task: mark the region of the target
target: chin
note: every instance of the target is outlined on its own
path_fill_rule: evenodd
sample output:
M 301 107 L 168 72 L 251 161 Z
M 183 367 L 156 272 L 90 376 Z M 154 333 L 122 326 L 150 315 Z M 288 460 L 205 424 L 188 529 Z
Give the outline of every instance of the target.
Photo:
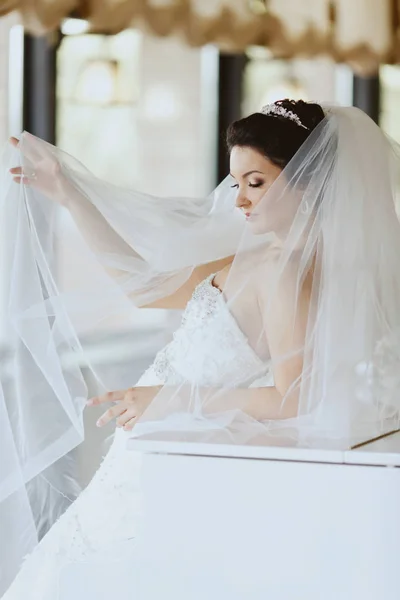
M 252 214 L 247 220 L 247 223 L 250 231 L 255 235 L 267 234 L 272 232 L 271 225 L 267 220 L 260 215 L 256 215 Z

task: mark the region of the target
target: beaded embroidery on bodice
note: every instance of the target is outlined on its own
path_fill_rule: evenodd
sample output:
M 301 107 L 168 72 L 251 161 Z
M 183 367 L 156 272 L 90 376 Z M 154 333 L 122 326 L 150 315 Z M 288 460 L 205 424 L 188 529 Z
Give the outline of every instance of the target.
M 265 366 L 253 350 L 228 309 L 222 292 L 212 284 L 214 273 L 197 286 L 184 312 L 181 325 L 174 334 L 172 342 L 162 349 L 157 355 L 153 364 L 141 379 L 141 384 L 145 385 L 148 378 L 152 380 L 156 377 L 160 383 L 178 384 L 184 381 L 203 386 L 216 386 L 236 380 L 243 381 L 256 375 L 260 376 L 265 370 Z

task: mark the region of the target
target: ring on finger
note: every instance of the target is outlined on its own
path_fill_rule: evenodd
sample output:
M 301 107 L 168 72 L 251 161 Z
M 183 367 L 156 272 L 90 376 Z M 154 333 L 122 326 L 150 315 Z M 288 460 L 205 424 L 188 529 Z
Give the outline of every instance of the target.
M 28 175 L 28 172 L 25 170 L 24 169 L 21 175 L 23 179 L 34 180 L 36 180 L 37 179 L 37 175 L 36 171 L 32 170 Z

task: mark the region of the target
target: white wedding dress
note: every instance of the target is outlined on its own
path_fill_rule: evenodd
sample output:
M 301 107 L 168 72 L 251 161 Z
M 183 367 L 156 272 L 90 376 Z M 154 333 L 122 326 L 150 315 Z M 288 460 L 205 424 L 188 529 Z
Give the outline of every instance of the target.
M 128 556 L 133 551 L 141 516 L 140 476 L 141 458 L 139 454 L 127 451 L 126 447 L 130 434 L 118 428 L 111 447 L 99 469 L 88 486 L 55 524 L 25 561 L 19 574 L 4 596 L 4 600 L 79 600 L 68 591 L 68 573 L 77 573 L 70 566 L 90 565 L 91 560 L 102 556 L 110 571 L 116 587 L 118 580 L 117 556 Z M 212 275 L 197 287 L 184 313 L 181 326 L 175 333 L 173 341 L 158 353 L 153 364 L 140 379 L 137 385 L 150 386 L 168 383 L 179 383 L 189 381 L 205 386 L 217 386 L 221 383 L 221 372 L 225 381 L 232 377 L 246 380 L 246 373 L 258 372 L 257 385 L 271 385 L 271 377 L 265 370 L 265 366 L 252 349 L 226 306 L 222 293 L 212 285 Z M 88 580 L 90 571 L 84 577 L 86 592 L 81 596 L 87 600 L 94 600 Z M 134 579 L 134 564 L 129 575 Z M 132 588 L 132 596 L 127 593 L 123 598 L 134 597 Z

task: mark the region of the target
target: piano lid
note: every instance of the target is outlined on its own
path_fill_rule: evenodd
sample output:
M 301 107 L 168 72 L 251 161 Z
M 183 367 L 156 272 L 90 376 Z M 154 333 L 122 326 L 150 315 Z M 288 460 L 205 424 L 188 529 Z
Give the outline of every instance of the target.
M 271 445 L 233 445 L 215 441 L 208 443 L 201 441 L 197 441 L 192 436 L 186 435 L 180 439 L 178 434 L 153 434 L 139 438 L 133 438 L 128 441 L 128 450 L 146 453 L 210 457 L 236 458 L 262 460 L 273 460 L 338 464 L 386 466 L 400 467 L 400 431 L 396 430 L 373 440 L 368 440 L 351 449 L 336 448 L 312 448 L 294 447 L 292 440 L 271 436 Z

